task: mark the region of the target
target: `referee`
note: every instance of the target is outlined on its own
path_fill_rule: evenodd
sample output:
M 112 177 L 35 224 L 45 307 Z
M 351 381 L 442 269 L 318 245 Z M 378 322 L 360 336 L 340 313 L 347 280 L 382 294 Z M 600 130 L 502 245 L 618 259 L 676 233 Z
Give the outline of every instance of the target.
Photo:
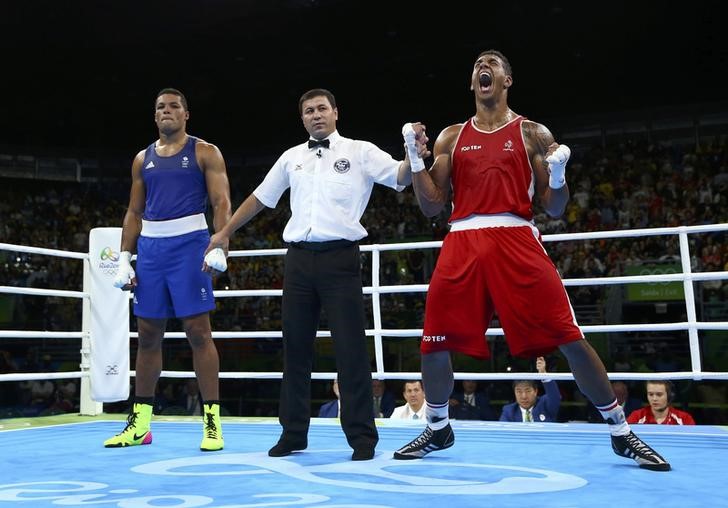
M 412 182 L 409 157 L 399 161 L 369 142 L 344 138 L 336 129 L 338 112 L 334 95 L 326 89 L 313 89 L 303 94 L 299 101 L 299 113 L 309 136 L 308 141 L 286 150 L 269 171 L 263 181 L 239 207 L 226 225 L 211 238 L 207 253 L 219 249 L 227 253 L 230 236 L 249 221 L 265 207 L 275 208 L 284 192 L 290 187 L 291 216 L 281 236 L 289 246 L 285 259 L 282 307 L 284 362 L 278 418 L 283 429 L 279 442 L 268 451 L 269 456 L 281 457 L 306 448 L 311 414 L 311 377 L 314 343 L 322 308 L 326 311 L 334 343 L 341 400 L 341 423 L 349 445 L 353 448 L 352 460 L 371 460 L 378 438 L 372 407 L 372 380 L 365 334 L 365 322 L 358 241 L 368 235 L 360 222 L 375 183 L 401 191 Z M 420 155 L 428 155 L 423 124 L 414 124 Z M 218 267 L 207 262 L 206 269 Z

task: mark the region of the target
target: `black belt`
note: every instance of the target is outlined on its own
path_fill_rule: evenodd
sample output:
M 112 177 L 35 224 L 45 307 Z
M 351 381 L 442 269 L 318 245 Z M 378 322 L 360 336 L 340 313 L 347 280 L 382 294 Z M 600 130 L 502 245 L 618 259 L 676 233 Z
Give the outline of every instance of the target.
M 289 243 L 289 246 L 294 248 L 322 252 L 356 245 L 359 242 L 342 239 L 336 240 L 318 242 L 293 242 Z

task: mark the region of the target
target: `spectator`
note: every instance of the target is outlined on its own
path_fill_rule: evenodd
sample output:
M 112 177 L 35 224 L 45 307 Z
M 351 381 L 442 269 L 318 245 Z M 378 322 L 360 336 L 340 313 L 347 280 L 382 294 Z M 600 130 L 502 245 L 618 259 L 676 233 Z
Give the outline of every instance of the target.
M 646 393 L 649 405 L 634 411 L 628 417 L 628 423 L 664 424 L 671 425 L 696 425 L 692 415 L 685 411 L 679 410 L 671 406 L 675 397 L 673 383 L 668 380 L 653 380 L 645 382 Z
M 30 404 L 34 407 L 37 412 L 41 412 L 50 406 L 54 399 L 53 398 L 55 390 L 54 384 L 51 381 L 43 379 L 45 380 L 30 380 L 25 386 L 29 389 L 30 395 Z
M 50 405 L 43 413 L 49 414 L 70 413 L 78 409 L 74 404 L 77 388 L 76 383 L 72 381 L 60 382 L 55 390 L 53 402 Z
M 178 386 L 174 379 L 170 381 L 164 380 L 159 383 L 155 389 L 155 397 L 154 414 L 162 414 L 163 411 L 172 411 L 182 413 L 182 410 L 186 405 L 177 392 Z
M 486 393 L 478 390 L 478 382 L 474 380 L 462 380 L 462 392 L 453 392 L 449 401 L 449 415 L 451 419 L 468 420 L 497 420 L 496 414 L 490 404 L 490 399 Z
M 499 421 L 524 422 L 556 422 L 560 406 L 561 396 L 555 380 L 542 380 L 545 396 L 538 396 L 538 383 L 533 380 L 518 380 L 513 383 L 514 394 L 517 401 L 504 406 Z M 538 373 L 546 373 L 546 365 L 544 357 L 538 357 L 536 364 Z
M 201 396 L 197 380 L 194 378 L 189 378 L 185 383 L 181 403 L 186 410 L 186 414 L 199 416 L 202 415 L 202 411 Z
M 425 423 L 425 392 L 421 380 L 413 380 L 404 382 L 403 393 L 403 398 L 407 401 L 404 405 L 396 407 L 390 417 L 394 419 L 421 420 Z
M 337 418 L 340 414 L 340 394 L 339 390 L 338 381 L 335 379 L 332 384 L 332 390 L 336 397 L 336 399 L 328 402 L 322 405 L 319 411 L 318 416 L 322 418 Z
M 389 418 L 394 410 L 395 404 L 394 396 L 387 390 L 385 381 L 380 379 L 373 379 L 372 383 L 373 401 L 373 407 L 375 418 Z

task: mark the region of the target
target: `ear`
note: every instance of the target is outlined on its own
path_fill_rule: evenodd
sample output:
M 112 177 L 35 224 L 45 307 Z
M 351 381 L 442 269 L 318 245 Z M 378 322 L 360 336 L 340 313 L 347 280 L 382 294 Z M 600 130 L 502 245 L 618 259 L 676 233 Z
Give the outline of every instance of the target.
M 334 116 L 334 118 L 337 122 L 338 120 L 338 108 L 334 108 L 333 110 Z
M 508 89 L 513 83 L 512 76 L 506 76 L 505 80 L 504 81 L 504 86 L 503 84 L 504 89 Z

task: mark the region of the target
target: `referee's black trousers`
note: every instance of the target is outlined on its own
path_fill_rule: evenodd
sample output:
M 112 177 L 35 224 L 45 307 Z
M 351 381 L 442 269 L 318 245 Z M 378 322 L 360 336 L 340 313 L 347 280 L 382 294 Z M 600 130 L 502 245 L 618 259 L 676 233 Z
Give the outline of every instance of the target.
M 284 365 L 279 406 L 279 420 L 283 428 L 282 441 L 297 444 L 306 443 L 311 414 L 311 377 L 315 337 L 322 307 L 326 313 L 334 344 L 341 405 L 340 421 L 351 448 L 374 447 L 378 441 L 378 434 L 374 423 L 371 369 L 366 341 L 359 247 L 354 242 L 336 241 L 323 244 L 291 244 L 285 259 L 282 311 L 284 356 Z

